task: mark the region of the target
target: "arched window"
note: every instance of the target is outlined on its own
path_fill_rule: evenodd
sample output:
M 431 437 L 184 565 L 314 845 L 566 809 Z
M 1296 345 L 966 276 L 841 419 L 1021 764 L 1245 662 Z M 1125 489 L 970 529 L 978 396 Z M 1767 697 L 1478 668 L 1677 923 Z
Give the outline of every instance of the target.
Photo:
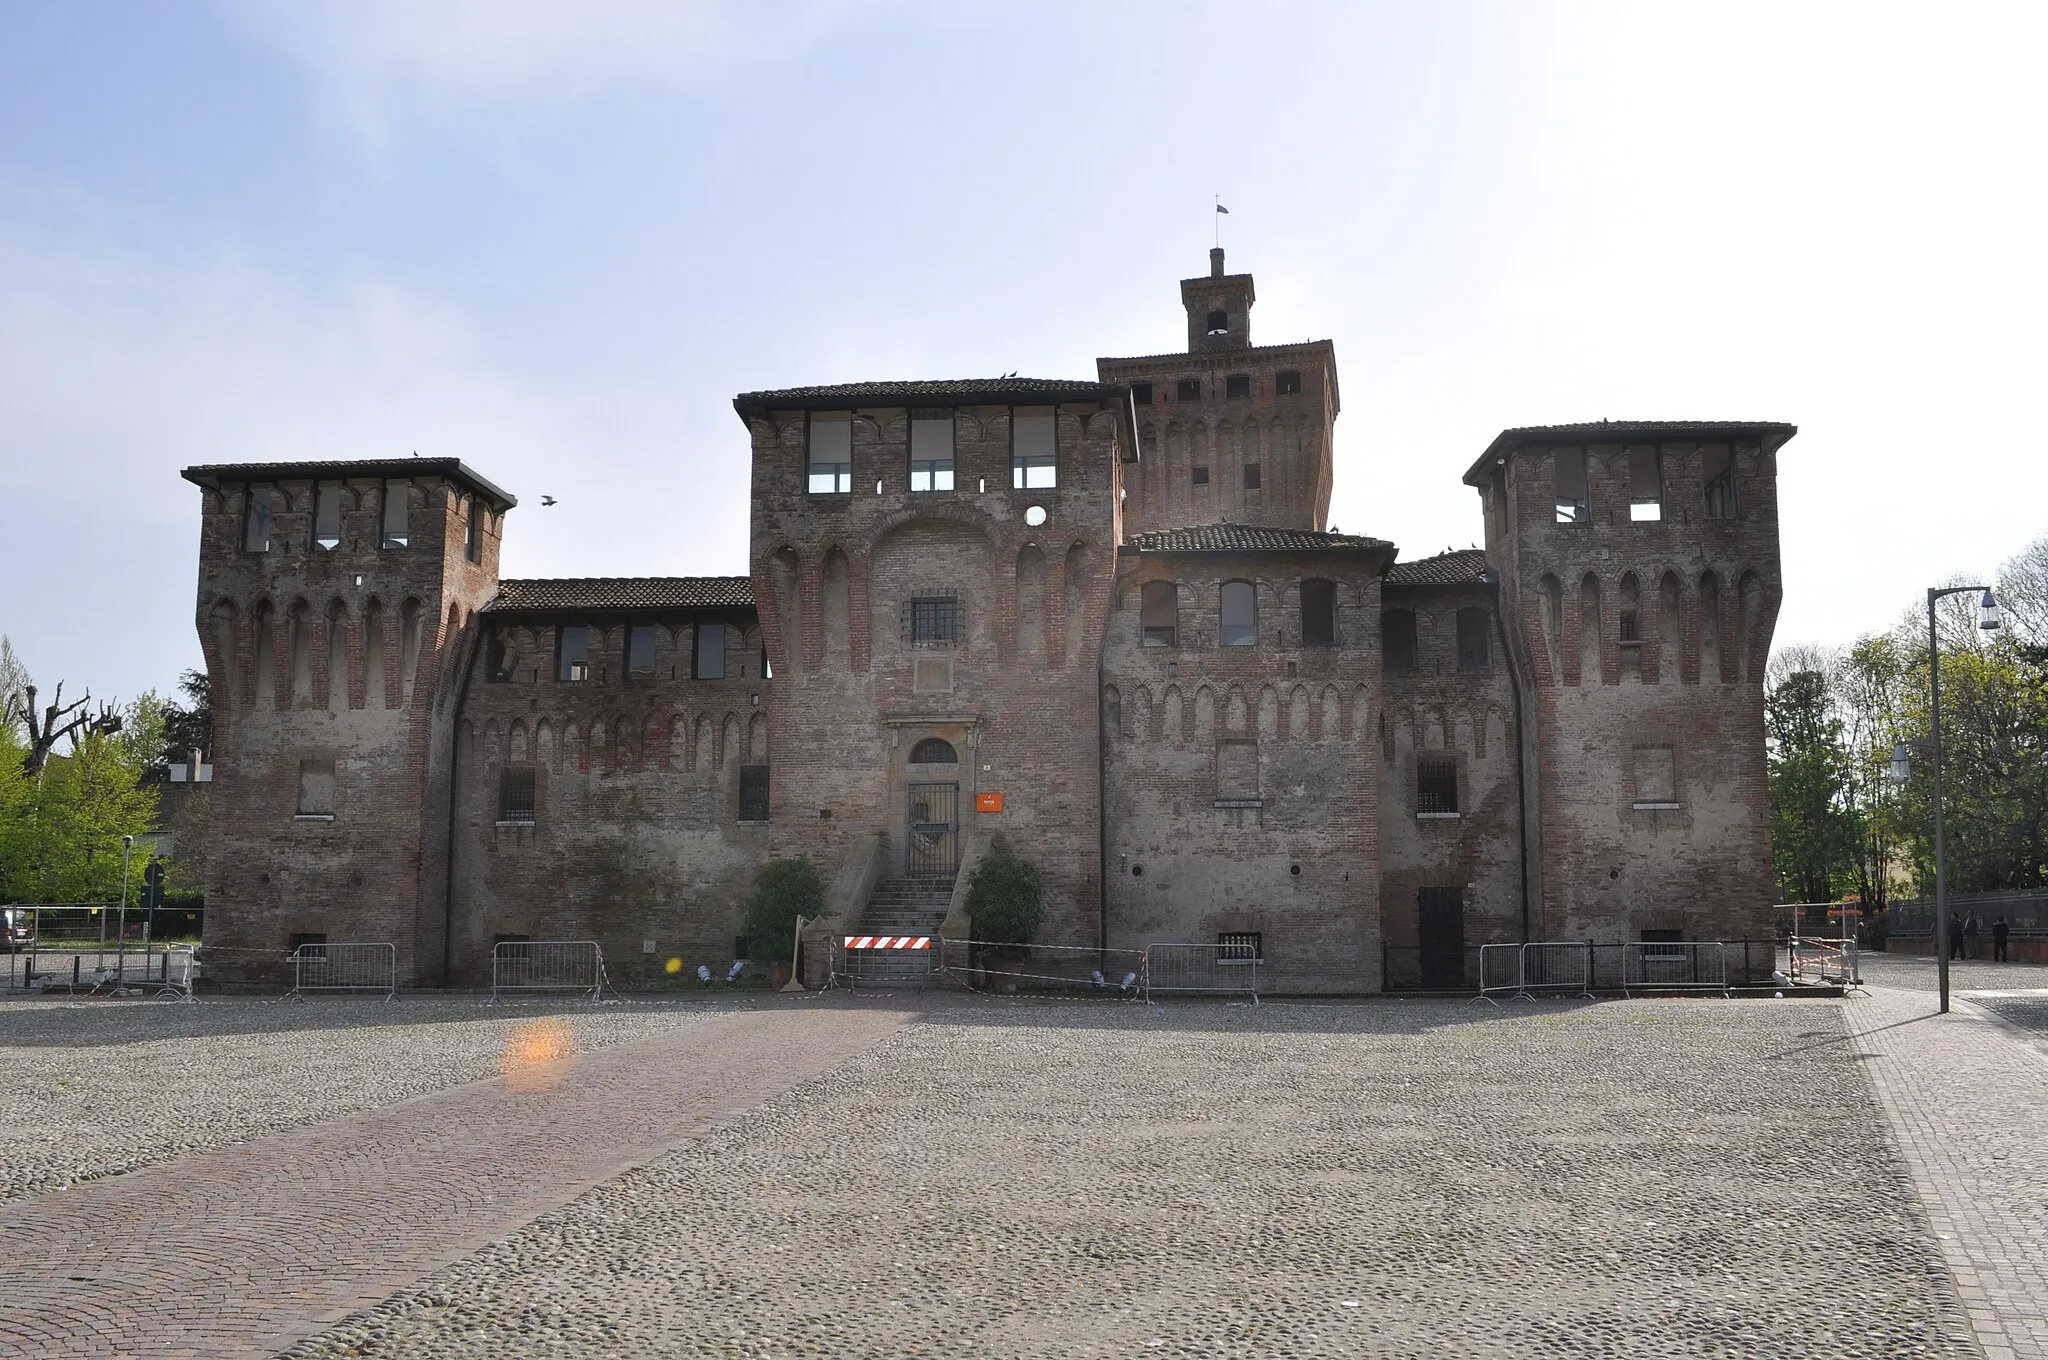
M 1226 582 L 1221 588 L 1219 630 L 1219 643 L 1223 646 L 1256 646 L 1257 628 L 1255 590 L 1249 582 Z
M 1226 310 L 1213 310 L 1207 313 L 1206 324 L 1207 332 L 1212 335 L 1217 334 L 1227 333 L 1229 329 L 1229 317 Z
M 1383 611 L 1382 621 L 1383 668 L 1389 672 L 1415 672 L 1419 667 L 1419 654 L 1416 617 L 1412 611 L 1403 608 Z
M 950 743 L 940 738 L 933 737 L 921 740 L 913 747 L 909 757 L 909 763 L 920 765 L 950 765 L 959 763 L 956 750 Z
M 1141 619 L 1142 643 L 1146 646 L 1173 647 L 1177 645 L 1177 588 L 1173 582 L 1150 582 L 1143 587 Z
M 1300 595 L 1302 645 L 1334 645 L 1335 639 L 1336 588 L 1334 582 L 1318 579 L 1307 579 L 1301 582 Z

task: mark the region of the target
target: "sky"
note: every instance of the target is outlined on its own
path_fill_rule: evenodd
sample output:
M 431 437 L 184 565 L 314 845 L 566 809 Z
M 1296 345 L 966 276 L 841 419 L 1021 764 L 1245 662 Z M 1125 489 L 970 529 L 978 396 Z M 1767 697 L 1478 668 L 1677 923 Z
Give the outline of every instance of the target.
M 1256 274 L 1255 342 L 1334 339 L 1343 387 L 1331 521 L 1423 556 L 1480 539 L 1479 503 L 1460 475 L 1503 427 L 1606 418 L 1784 420 L 1801 428 L 1779 462 L 1785 597 L 1777 639 L 1836 643 L 1891 625 L 1929 583 L 1993 570 L 2048 527 L 2048 471 L 2036 406 L 2047 370 L 2045 7 L 1746 4 L 936 4 L 691 0 L 225 0 L 174 5 L 0 0 L 0 627 L 40 682 L 124 700 L 201 663 L 193 624 L 199 494 L 176 474 L 195 462 L 454 455 L 523 498 L 506 525 L 506 576 L 745 573 L 748 440 L 729 402 L 738 391 L 865 379 L 1094 375 L 1094 358 L 1183 348 L 1178 279 L 1201 273 L 1219 220 L 1232 269 Z

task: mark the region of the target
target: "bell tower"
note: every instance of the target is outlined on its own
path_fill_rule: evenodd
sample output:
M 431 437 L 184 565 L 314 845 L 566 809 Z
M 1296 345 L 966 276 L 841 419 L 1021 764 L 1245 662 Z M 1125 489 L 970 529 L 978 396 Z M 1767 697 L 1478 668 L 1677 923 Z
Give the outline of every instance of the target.
M 1230 275 L 1225 272 L 1225 251 L 1219 246 L 1210 250 L 1210 275 L 1183 280 L 1180 287 L 1188 321 L 1188 353 L 1200 353 L 1250 349 L 1249 312 L 1256 298 L 1251 274 Z

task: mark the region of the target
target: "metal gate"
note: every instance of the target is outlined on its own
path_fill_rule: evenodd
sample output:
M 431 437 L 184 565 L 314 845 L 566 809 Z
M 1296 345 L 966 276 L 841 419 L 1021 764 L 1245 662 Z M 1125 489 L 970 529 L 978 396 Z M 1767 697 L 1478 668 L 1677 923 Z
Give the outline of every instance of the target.
M 907 810 L 907 873 L 911 876 L 945 876 L 954 874 L 958 867 L 958 783 L 912 783 L 908 785 Z

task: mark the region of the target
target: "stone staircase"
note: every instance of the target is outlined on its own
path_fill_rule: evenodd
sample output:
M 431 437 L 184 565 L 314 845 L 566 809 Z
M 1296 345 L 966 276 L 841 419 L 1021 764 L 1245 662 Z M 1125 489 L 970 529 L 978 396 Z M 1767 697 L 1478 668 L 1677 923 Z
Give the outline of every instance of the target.
M 919 988 L 930 984 L 940 953 L 938 936 L 953 895 L 954 878 L 905 878 L 882 880 L 875 885 L 854 935 L 931 936 L 931 950 L 847 951 L 843 965 L 847 977 L 860 984 Z

